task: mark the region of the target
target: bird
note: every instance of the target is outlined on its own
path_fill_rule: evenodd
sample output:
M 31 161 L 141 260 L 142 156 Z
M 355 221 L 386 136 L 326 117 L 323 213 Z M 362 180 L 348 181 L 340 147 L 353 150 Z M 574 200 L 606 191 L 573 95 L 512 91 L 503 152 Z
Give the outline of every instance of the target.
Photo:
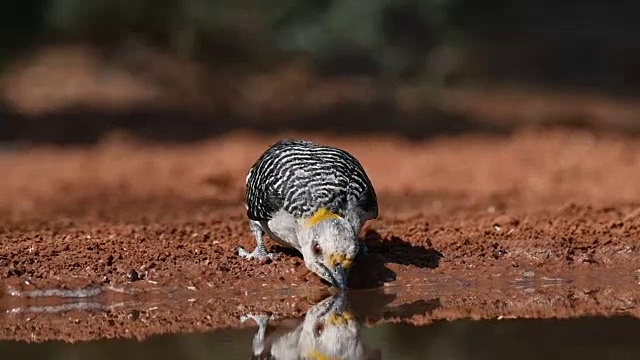
M 237 254 L 246 259 L 264 260 L 268 258 L 273 259 L 275 254 L 266 252 L 264 234 L 281 246 L 299 251 L 307 268 L 333 286 L 344 290 L 347 286 L 348 276 L 355 258 L 359 253 L 368 251 L 366 247 L 358 242 L 359 234 L 365 222 L 378 218 L 378 201 L 374 187 L 363 167 L 353 155 L 343 149 L 302 139 L 282 139 L 271 145 L 262 153 L 249 170 L 246 177 L 245 205 L 250 227 L 255 237 L 257 247 L 250 252 L 241 247 L 237 248 Z
M 254 335 L 252 342 L 252 359 L 307 359 L 322 360 L 337 359 L 372 360 L 381 359 L 381 350 L 377 348 L 370 348 L 363 343 L 361 335 L 361 322 L 350 309 L 350 304 L 342 291 L 326 298 L 310 308 L 303 318 L 281 320 L 274 326 L 270 326 L 269 322 L 274 316 L 248 314 L 239 318 L 242 324 L 251 318 L 258 325 L 258 329 Z

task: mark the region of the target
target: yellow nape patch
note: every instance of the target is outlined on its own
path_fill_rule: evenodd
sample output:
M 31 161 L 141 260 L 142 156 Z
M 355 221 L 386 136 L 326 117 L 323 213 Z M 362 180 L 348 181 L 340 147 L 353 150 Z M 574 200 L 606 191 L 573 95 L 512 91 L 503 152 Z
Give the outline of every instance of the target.
M 340 216 L 336 214 L 325 208 L 320 208 L 320 209 L 316 211 L 316 213 L 307 220 L 307 225 L 310 227 L 315 225 L 323 221 L 334 218 L 339 220 Z
M 347 270 L 352 266 L 352 260 L 346 257 L 344 254 L 333 253 L 327 256 L 327 263 L 333 268 L 334 268 L 338 265 L 342 265 L 343 268 Z
M 333 313 L 328 317 L 327 322 L 329 324 L 332 326 L 338 327 L 339 326 L 343 326 L 348 324 L 354 320 L 354 316 L 349 311 L 345 311 L 345 312 L 341 314 Z

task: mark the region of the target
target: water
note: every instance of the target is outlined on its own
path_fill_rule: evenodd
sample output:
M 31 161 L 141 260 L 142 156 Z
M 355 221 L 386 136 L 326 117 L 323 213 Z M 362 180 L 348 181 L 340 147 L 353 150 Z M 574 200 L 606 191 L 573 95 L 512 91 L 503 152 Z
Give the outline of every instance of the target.
M 13 341 L 0 341 L 1 359 L 45 359 L 49 360 L 76 359 L 160 360 L 171 359 L 199 360 L 204 359 L 248 359 L 255 353 L 277 354 L 276 359 L 295 359 L 299 358 L 320 359 L 514 359 L 557 359 L 578 358 L 583 360 L 594 359 L 640 359 L 640 343 L 636 335 L 640 332 L 640 320 L 632 317 L 589 317 L 564 320 L 539 320 L 527 319 L 474 321 L 470 320 L 438 321 L 426 326 L 388 323 L 373 327 L 362 326 L 361 319 L 367 316 L 368 307 L 361 297 L 356 303 L 346 296 L 339 294 L 325 299 L 309 309 L 304 318 L 272 321 L 265 314 L 245 318 L 246 324 L 261 325 L 237 329 L 223 329 L 202 333 L 187 333 L 152 336 L 143 341 L 114 339 L 83 342 L 73 344 L 55 341 L 36 343 Z M 422 310 L 439 307 L 436 299 L 422 303 Z

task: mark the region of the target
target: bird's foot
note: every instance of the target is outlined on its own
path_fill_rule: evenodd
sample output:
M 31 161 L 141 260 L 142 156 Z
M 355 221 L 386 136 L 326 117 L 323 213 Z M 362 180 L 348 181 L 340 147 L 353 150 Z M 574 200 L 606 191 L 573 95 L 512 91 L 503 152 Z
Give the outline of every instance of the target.
M 264 352 L 265 338 L 267 326 L 269 320 L 273 319 L 273 316 L 251 314 L 251 313 L 240 317 L 240 322 L 243 323 L 250 319 L 251 319 L 258 325 L 258 329 L 253 338 L 252 347 L 254 355 L 258 355 Z
M 268 253 L 264 247 L 256 247 L 252 252 L 248 252 L 247 250 L 242 247 L 238 247 L 237 252 L 239 256 L 249 260 L 254 259 L 261 261 L 268 259 L 274 260 L 275 254 L 273 253 Z
M 267 324 L 269 320 L 273 319 L 273 316 L 252 314 L 250 312 L 249 314 L 241 316 L 240 318 L 240 322 L 243 323 L 250 319 L 254 321 L 260 328 L 266 327 Z

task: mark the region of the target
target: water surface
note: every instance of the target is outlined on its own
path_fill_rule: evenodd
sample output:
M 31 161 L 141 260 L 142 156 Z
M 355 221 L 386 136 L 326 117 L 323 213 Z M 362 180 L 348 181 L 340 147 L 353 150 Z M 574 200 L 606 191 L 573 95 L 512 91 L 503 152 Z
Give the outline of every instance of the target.
M 539 320 L 531 319 L 438 321 L 426 326 L 388 323 L 373 327 L 362 326 L 361 318 L 366 318 L 366 313 L 352 312 L 353 306 L 345 296 L 335 295 L 325 299 L 309 309 L 304 318 L 269 320 L 269 316 L 256 314 L 243 320 L 252 326 L 239 329 L 223 329 L 202 333 L 187 333 L 152 336 L 143 341 L 114 339 L 83 342 L 73 344 L 55 341 L 32 343 L 17 341 L 0 341 L 0 353 L 3 359 L 45 359 L 49 360 L 78 359 L 156 360 L 175 359 L 197 360 L 212 359 L 246 359 L 261 353 L 261 358 L 272 358 L 349 359 L 531 359 L 640 359 L 640 343 L 637 336 L 640 332 L 640 320 L 632 317 L 590 317 L 559 320 Z M 437 307 L 437 302 L 425 302 L 426 306 Z

